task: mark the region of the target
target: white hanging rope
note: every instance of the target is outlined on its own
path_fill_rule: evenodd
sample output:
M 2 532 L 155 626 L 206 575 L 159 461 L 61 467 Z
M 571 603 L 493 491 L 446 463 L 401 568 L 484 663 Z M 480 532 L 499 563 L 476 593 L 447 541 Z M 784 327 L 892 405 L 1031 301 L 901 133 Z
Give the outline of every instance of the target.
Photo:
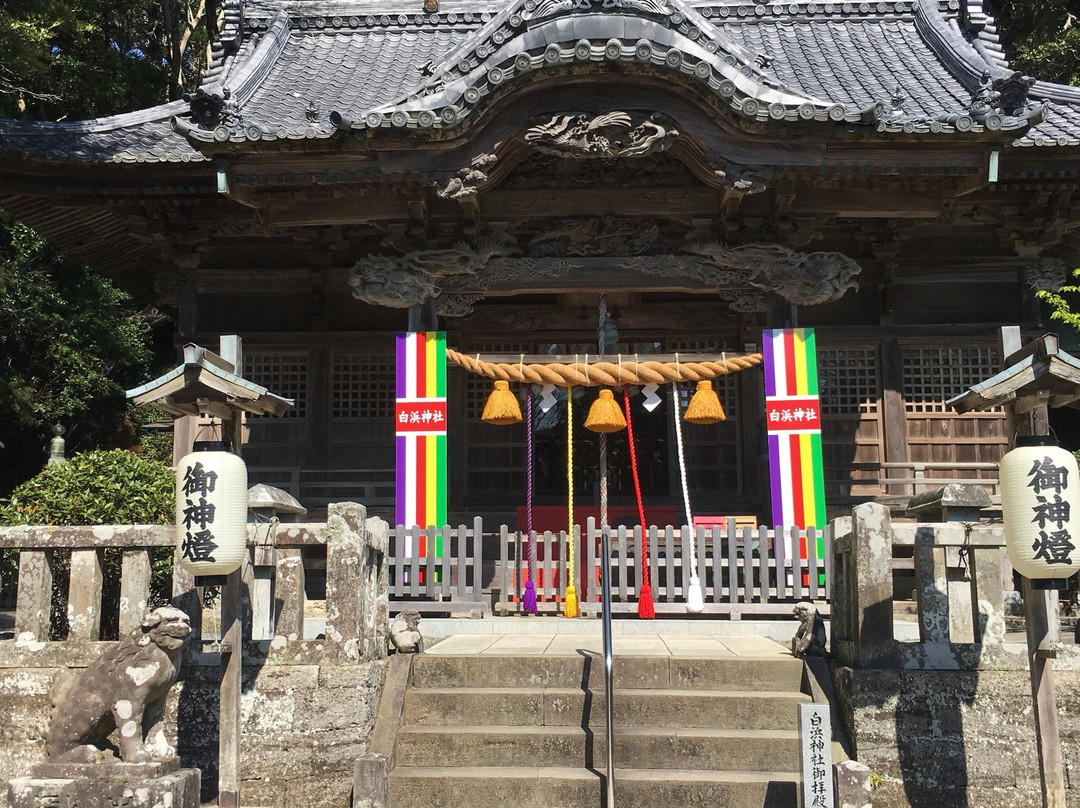
M 681 416 L 680 393 L 677 383 L 672 382 L 673 400 L 673 410 L 679 468 L 686 519 L 686 530 L 689 534 L 690 581 L 687 590 L 687 612 L 702 612 L 704 608 L 703 594 L 698 574 L 696 552 L 696 544 L 693 526 L 693 520 L 690 504 L 681 426 Z

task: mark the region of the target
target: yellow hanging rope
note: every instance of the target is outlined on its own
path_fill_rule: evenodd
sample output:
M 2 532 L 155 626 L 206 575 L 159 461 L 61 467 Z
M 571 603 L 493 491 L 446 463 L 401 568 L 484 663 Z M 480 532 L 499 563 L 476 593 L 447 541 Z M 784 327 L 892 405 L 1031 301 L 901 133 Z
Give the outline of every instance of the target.
M 574 522 L 573 444 L 572 388 L 567 388 L 567 470 L 568 492 L 568 523 L 567 542 L 568 546 L 567 555 L 568 564 L 567 571 L 567 585 L 564 604 L 564 616 L 569 617 L 578 617 L 579 609 L 575 583 Z

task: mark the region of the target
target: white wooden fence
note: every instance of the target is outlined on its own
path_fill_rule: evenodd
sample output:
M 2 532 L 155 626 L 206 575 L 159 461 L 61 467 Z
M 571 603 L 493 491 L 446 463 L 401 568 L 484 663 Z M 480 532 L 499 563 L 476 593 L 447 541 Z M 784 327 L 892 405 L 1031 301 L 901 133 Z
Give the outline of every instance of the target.
M 705 613 L 739 618 L 745 614 L 790 614 L 794 603 L 803 600 L 827 601 L 830 595 L 831 526 L 821 530 L 778 527 L 736 528 L 734 517 L 722 525 L 690 527 L 651 526 L 646 533 L 651 591 L 656 614 L 684 614 L 692 572 L 690 544 L 693 540 L 697 571 L 704 598 Z M 528 546 L 526 534 L 502 526 L 498 534 L 486 534 L 479 516 L 472 527 L 409 529 L 399 526 L 391 531 L 390 592 L 392 611 L 413 607 L 421 611 L 462 613 L 477 609 L 520 614 L 527 576 L 531 572 L 540 612 L 561 613 L 568 574 L 567 532 L 533 534 L 533 564 L 527 564 Z M 612 610 L 616 613 L 636 612 L 641 579 L 641 528 L 610 528 Z M 600 612 L 601 533 L 591 517 L 583 528 L 574 526 L 575 584 L 582 613 Z M 484 560 L 485 535 L 489 547 L 497 541 L 498 559 Z

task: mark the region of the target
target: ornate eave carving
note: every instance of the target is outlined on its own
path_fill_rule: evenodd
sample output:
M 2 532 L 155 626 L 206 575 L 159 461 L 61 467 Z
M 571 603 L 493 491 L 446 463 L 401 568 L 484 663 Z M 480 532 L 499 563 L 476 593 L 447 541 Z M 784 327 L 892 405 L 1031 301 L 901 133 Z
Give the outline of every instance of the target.
M 492 288 L 527 284 L 538 279 L 556 279 L 567 275 L 585 273 L 626 273 L 656 278 L 680 279 L 717 292 L 738 311 L 759 311 L 765 294 L 774 293 L 797 305 L 818 305 L 836 300 L 858 285 L 854 279 L 862 270 L 854 260 L 835 252 L 800 253 L 777 244 L 755 244 L 733 247 L 717 242 L 690 242 L 676 253 L 658 251 L 659 230 L 637 222 L 608 216 L 558 222 L 523 245 L 505 232 L 495 238 L 478 240 L 474 245 L 462 241 L 448 248 L 415 250 L 400 256 L 371 255 L 355 263 L 349 282 L 355 297 L 371 304 L 404 309 L 433 299 L 444 316 L 464 316 Z M 639 285 L 645 289 L 651 284 L 643 278 Z
M 445 179 L 434 184 L 439 197 L 461 200 L 475 195 L 485 187 L 507 177 L 514 168 L 535 154 L 577 162 L 595 161 L 604 163 L 604 172 L 626 160 L 635 162 L 667 152 L 674 154 L 704 184 L 742 195 L 751 195 L 765 190 L 774 173 L 770 168 L 741 166 L 728 161 L 713 151 L 707 151 L 696 138 L 683 136 L 676 122 L 658 112 L 614 110 L 594 115 L 570 111 L 557 114 L 545 121 L 526 126 L 510 137 L 495 144 L 491 152 L 479 155 Z
M 1042 291 L 1057 292 L 1068 281 L 1068 272 L 1064 260 L 1056 257 L 1044 257 L 1026 267 L 1024 278 L 1028 286 L 1035 291 Z

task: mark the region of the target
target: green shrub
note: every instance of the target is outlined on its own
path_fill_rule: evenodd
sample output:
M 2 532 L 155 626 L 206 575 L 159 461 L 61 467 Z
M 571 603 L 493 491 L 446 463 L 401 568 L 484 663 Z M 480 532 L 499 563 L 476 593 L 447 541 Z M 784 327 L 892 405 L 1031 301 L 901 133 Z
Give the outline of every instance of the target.
M 171 524 L 174 519 L 174 484 L 171 470 L 167 464 L 140 456 L 125 450 L 88 451 L 75 456 L 65 463 L 49 465 L 40 474 L 17 487 L 8 501 L 0 505 L 0 525 L 42 524 L 52 525 L 137 524 Z
M 166 463 L 146 458 L 125 450 L 87 451 L 64 463 L 49 465 L 35 477 L 18 486 L 8 501 L 0 503 L 0 525 L 54 525 L 61 526 L 107 524 L 171 524 L 174 519 L 174 483 L 171 469 Z M 122 550 L 108 549 L 103 552 L 104 573 L 102 607 L 103 639 L 116 638 Z M 53 560 L 54 583 L 52 625 L 52 636 L 59 639 L 67 634 L 65 608 L 70 551 L 56 551 Z M 167 602 L 171 586 L 172 552 L 168 547 L 154 550 L 152 563 L 151 606 Z M 18 550 L 0 550 L 0 600 L 9 602 L 17 587 Z

